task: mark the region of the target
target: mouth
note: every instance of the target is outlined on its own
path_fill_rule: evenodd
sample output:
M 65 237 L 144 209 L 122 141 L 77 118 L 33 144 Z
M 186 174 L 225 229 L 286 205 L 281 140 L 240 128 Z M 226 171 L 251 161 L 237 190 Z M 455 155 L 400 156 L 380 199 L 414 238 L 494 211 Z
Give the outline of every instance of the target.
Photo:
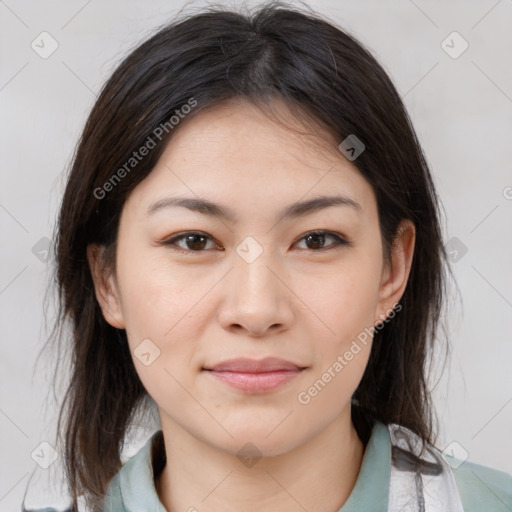
M 239 358 L 221 362 L 210 367 L 204 367 L 202 370 L 214 378 L 214 379 L 246 393 L 251 393 L 255 394 L 271 392 L 280 388 L 302 373 L 307 367 L 283 359 L 271 358 L 267 358 L 260 360 L 255 360 L 243 358 Z

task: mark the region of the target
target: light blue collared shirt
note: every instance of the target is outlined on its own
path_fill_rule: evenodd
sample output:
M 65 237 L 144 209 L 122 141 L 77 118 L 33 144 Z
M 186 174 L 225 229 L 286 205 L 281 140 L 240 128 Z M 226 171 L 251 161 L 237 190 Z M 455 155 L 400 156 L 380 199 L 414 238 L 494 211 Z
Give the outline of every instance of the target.
M 388 429 L 382 422 L 376 422 L 365 450 L 360 471 L 354 487 L 348 499 L 338 512 L 383 512 L 387 511 L 391 464 L 391 443 Z M 110 482 L 104 504 L 104 512 L 166 512 L 156 492 L 153 476 L 152 449 L 156 436 L 161 435 L 161 430 L 154 433 L 142 448 L 130 459 L 122 467 Z M 512 512 L 512 475 L 466 461 L 457 466 L 453 471 L 465 512 Z

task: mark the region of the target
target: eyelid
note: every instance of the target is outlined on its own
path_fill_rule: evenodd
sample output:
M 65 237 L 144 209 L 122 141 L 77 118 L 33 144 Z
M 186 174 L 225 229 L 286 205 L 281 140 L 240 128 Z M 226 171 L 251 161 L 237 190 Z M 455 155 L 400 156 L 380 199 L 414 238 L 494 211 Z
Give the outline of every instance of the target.
M 316 253 L 322 253 L 342 247 L 347 246 L 351 246 L 352 242 L 348 240 L 345 236 L 340 233 L 332 231 L 320 229 L 317 229 L 306 232 L 294 241 L 292 245 L 294 245 L 303 240 L 310 235 L 318 234 L 319 235 L 330 236 L 336 240 L 336 244 L 331 244 L 321 249 L 301 249 L 309 252 Z M 201 235 L 218 245 L 217 241 L 210 234 L 200 231 L 186 231 L 164 239 L 161 243 L 166 246 L 174 246 L 172 249 L 178 252 L 190 254 L 197 254 L 207 251 L 204 249 L 195 251 L 190 249 L 184 249 L 176 245 L 176 241 L 183 239 L 188 236 L 195 235 Z

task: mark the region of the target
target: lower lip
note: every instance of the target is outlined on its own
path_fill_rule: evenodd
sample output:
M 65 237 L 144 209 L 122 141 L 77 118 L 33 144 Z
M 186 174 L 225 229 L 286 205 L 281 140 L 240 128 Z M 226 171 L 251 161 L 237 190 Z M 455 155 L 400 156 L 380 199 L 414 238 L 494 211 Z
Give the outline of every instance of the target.
M 233 387 L 248 393 L 263 393 L 272 391 L 277 389 L 289 382 L 295 377 L 300 374 L 302 370 L 286 370 L 254 373 L 250 373 L 227 371 L 220 371 L 206 370 L 209 374 L 218 379 Z

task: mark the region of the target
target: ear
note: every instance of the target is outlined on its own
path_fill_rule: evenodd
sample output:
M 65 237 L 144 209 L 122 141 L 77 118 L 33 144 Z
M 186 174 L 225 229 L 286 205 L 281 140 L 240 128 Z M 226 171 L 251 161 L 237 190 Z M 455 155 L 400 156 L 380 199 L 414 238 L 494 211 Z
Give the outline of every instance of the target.
M 125 329 L 125 324 L 122 312 L 119 291 L 114 277 L 110 268 L 107 268 L 105 264 L 105 247 L 97 244 L 91 244 L 87 246 L 87 257 L 95 289 L 95 294 L 105 319 L 111 326 L 121 329 Z
M 397 229 L 397 233 L 393 241 L 389 263 L 385 263 L 382 273 L 377 310 L 377 317 L 374 324 L 382 323 L 389 315 L 401 298 L 405 290 L 408 280 L 412 263 L 415 244 L 415 227 L 413 222 L 408 219 L 403 219 L 400 223 Z

